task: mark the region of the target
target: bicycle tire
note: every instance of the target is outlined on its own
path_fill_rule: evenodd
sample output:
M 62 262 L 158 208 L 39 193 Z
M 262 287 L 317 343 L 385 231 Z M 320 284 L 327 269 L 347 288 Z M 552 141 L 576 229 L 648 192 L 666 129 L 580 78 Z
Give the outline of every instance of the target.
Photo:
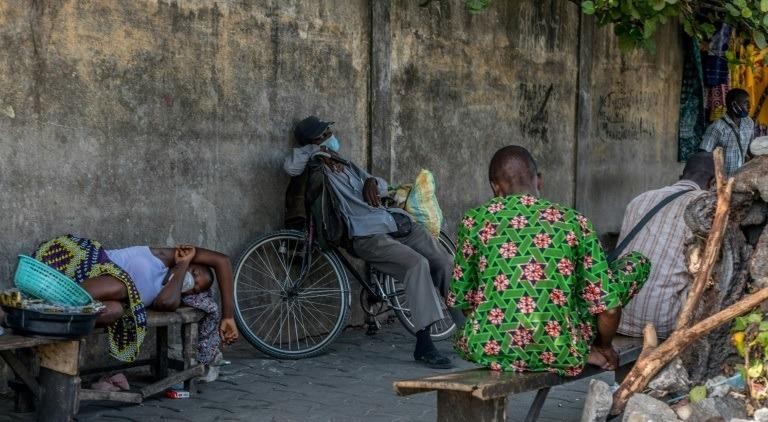
M 374 270 L 375 276 L 380 277 L 385 291 L 395 309 L 394 310 L 396 316 L 401 323 L 412 335 L 416 335 L 416 330 L 410 318 L 410 312 L 408 309 L 408 300 L 404 293 L 404 287 L 401 282 L 389 275 Z M 457 327 L 447 311 L 447 307 L 443 301 L 441 301 L 442 306 L 445 316 L 443 319 L 432 324 L 430 335 L 433 341 L 439 341 L 450 337 Z M 441 230 L 438 240 L 443 248 L 453 256 L 456 249 L 454 242 L 446 233 Z
M 312 262 L 301 288 L 292 292 L 290 286 L 298 277 L 301 270 L 304 232 L 292 230 L 281 230 L 258 238 L 242 252 L 236 263 L 234 279 L 235 317 L 238 327 L 246 340 L 264 354 L 281 359 L 299 359 L 312 357 L 323 353 L 345 328 L 351 301 L 351 293 L 347 275 L 334 250 L 322 251 L 314 244 L 312 250 Z M 254 310 L 264 308 L 261 312 Z

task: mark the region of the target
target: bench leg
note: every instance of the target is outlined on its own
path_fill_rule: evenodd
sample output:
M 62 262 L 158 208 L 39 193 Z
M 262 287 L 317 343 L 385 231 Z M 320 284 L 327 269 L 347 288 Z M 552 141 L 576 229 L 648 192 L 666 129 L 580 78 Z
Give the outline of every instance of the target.
M 527 415 L 524 422 L 535 422 L 537 419 L 544 404 L 550 389 L 551 388 L 547 387 L 538 390 L 533 402 L 530 407 Z
M 439 390 L 437 396 L 437 422 L 462 422 L 466 421 L 481 422 L 506 422 L 506 396 L 500 398 L 488 400 L 482 400 L 475 397 L 468 393 L 442 390 Z
M 156 359 L 153 366 L 153 374 L 156 380 L 162 379 L 168 376 L 168 326 L 158 326 L 156 329 Z
M 198 323 L 189 323 L 182 326 L 182 343 L 183 347 L 182 351 L 182 355 L 185 371 L 196 365 L 198 338 Z M 197 393 L 196 386 L 196 377 L 194 377 L 184 382 L 185 388 L 190 394 L 191 397 Z
M 41 367 L 39 376 L 41 389 L 41 394 L 38 406 L 37 420 L 45 422 L 72 422 L 78 410 L 78 394 L 80 386 L 80 378 L 74 375 L 70 375 L 58 372 L 49 368 Z

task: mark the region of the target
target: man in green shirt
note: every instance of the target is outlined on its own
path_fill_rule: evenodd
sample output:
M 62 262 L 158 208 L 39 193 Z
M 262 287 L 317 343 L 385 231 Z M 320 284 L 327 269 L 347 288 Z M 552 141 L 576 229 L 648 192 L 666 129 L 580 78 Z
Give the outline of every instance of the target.
M 459 225 L 458 247 L 448 305 L 463 310 L 469 318 L 457 338 L 456 349 L 463 358 L 495 370 L 524 371 L 548 371 L 568 376 L 578 376 L 587 362 L 609 370 L 617 368 L 618 357 L 611 344 L 619 323 L 621 307 L 642 287 L 650 270 L 650 262 L 639 253 L 630 253 L 609 265 L 591 222 L 575 210 L 538 198 L 542 180 L 528 150 L 518 146 L 507 146 L 496 152 L 490 164 L 489 177 L 495 198 L 467 212 Z

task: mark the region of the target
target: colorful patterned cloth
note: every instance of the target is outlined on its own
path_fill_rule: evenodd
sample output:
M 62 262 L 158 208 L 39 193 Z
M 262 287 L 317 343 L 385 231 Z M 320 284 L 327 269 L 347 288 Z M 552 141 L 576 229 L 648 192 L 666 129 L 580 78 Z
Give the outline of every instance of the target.
M 578 375 L 585 365 L 595 333 L 597 315 L 606 310 L 622 306 L 641 288 L 649 273 L 650 263 L 639 253 L 629 253 L 609 266 L 591 223 L 576 211 L 529 195 L 513 195 L 505 198 L 495 197 L 487 203 L 467 212 L 459 226 L 457 251 L 452 285 L 447 300 L 449 306 L 472 311 L 457 338 L 456 349 L 462 357 L 495 370 L 532 371 L 549 371 L 568 376 Z
M 182 302 L 186 305 L 204 311 L 206 314 L 199 323 L 198 328 L 198 348 L 197 359 L 199 363 L 205 364 L 209 364 L 213 362 L 219 349 L 221 341 L 218 331 L 220 319 L 220 311 L 215 299 L 210 289 L 197 294 L 182 296 Z
M 127 362 L 135 361 L 146 333 L 146 314 L 137 290 L 130 276 L 118 266 L 110 261 L 104 249 L 99 242 L 70 235 L 63 235 L 45 242 L 38 247 L 33 255 L 36 259 L 46 264 L 80 284 L 87 279 L 104 275 L 115 277 L 125 285 L 128 293 L 128 308 L 119 320 L 107 328 L 110 350 L 110 354 L 116 359 Z
M 685 53 L 681 91 L 679 122 L 678 149 L 678 161 L 687 161 L 689 157 L 698 151 L 702 136 L 706 128 L 703 76 L 700 51 L 698 41 L 685 35 Z

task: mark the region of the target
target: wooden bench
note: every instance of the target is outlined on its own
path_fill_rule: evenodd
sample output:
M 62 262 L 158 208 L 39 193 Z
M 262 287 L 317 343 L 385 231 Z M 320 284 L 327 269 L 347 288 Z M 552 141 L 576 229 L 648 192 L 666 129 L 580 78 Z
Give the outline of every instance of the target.
M 396 393 L 401 396 L 437 391 L 437 421 L 442 422 L 477 421 L 490 422 L 501 422 L 506 421 L 507 396 L 537 390 L 536 395 L 525 418 L 525 422 L 532 422 L 537 419 L 551 387 L 592 376 L 602 372 L 599 368 L 587 365 L 581 375 L 574 377 L 562 377 L 552 373 L 516 372 L 496 372 L 483 368 L 460 371 L 417 379 L 396 381 L 393 386 Z M 614 345 L 619 351 L 619 368 L 616 372 L 616 380 L 621 381 L 641 353 L 642 339 L 619 336 L 614 341 Z
M 0 337 L 0 355 L 34 397 L 37 404 L 38 420 L 71 422 L 77 414 L 81 400 L 108 400 L 135 403 L 141 403 L 145 398 L 161 392 L 173 385 L 183 383 L 192 396 L 196 391 L 194 379 L 204 373 L 204 365 L 196 363 L 198 324 L 204 312 L 188 307 L 183 307 L 174 312 L 147 311 L 147 327 L 156 329 L 155 359 L 140 360 L 120 365 L 81 371 L 87 345 L 85 339 L 65 340 L 42 337 L 31 337 L 8 334 Z M 130 368 L 150 365 L 155 382 L 136 391 L 122 392 L 108 392 L 82 388 L 80 376 Z M 180 324 L 182 337 L 182 361 L 175 361 L 168 357 L 168 327 Z M 17 397 L 17 410 L 27 399 Z M 39 371 L 35 370 L 37 366 L 33 355 L 39 356 Z M 169 369 L 178 369 L 176 373 L 169 375 Z

